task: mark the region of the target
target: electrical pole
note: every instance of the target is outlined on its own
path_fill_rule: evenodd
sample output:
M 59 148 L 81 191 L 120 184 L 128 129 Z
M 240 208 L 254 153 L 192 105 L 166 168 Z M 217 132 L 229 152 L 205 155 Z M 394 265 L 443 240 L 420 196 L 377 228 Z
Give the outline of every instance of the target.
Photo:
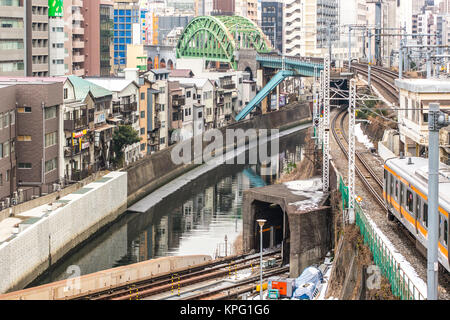
M 349 26 L 349 30 L 348 47 L 348 67 L 349 65 L 348 69 L 350 73 L 351 71 L 351 62 L 352 58 L 351 51 L 351 32 L 352 28 L 353 27 Z
M 399 57 L 399 79 L 402 79 L 403 77 L 403 35 L 400 39 Z
M 329 189 L 329 156 L 330 158 L 329 149 L 329 141 L 330 119 L 329 115 L 330 111 L 330 74 L 331 70 L 330 61 L 331 57 L 326 55 L 325 59 L 323 76 L 324 82 L 323 103 L 324 107 L 323 124 L 323 191 L 328 193 Z
M 323 148 L 323 142 L 324 122 L 323 115 L 322 111 L 324 106 L 324 101 L 323 97 L 324 93 L 324 72 L 322 69 L 320 72 L 319 93 L 318 105 L 319 119 L 320 120 L 319 127 L 319 146 Z
M 349 146 L 348 169 L 348 188 L 349 192 L 348 195 L 349 199 L 348 208 L 348 214 L 349 224 L 355 224 L 355 214 L 354 210 L 355 206 L 355 196 L 356 198 L 355 189 L 355 157 L 356 147 L 355 136 L 356 114 L 356 80 L 352 79 L 350 82 L 349 97 Z
M 371 74 L 372 56 L 372 34 L 370 30 L 368 32 L 369 46 L 369 50 L 368 67 L 368 86 L 371 91 Z
M 429 50 L 427 48 L 426 59 L 426 63 L 427 75 L 427 79 L 431 79 L 432 75 L 431 64 L 431 58 Z
M 439 130 L 446 125 L 446 120 L 444 114 L 440 112 L 440 104 L 436 103 L 429 103 L 429 162 L 428 185 L 428 220 L 429 224 L 427 250 L 427 300 L 438 300 L 438 254 L 439 228 L 439 214 L 438 210 L 439 202 Z

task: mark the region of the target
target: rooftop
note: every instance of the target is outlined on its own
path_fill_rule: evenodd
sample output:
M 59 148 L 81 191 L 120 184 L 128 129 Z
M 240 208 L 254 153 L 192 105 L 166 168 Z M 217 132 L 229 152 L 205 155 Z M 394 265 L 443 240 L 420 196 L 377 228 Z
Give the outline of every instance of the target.
M 86 79 L 89 81 L 112 92 L 120 92 L 126 88 L 131 84 L 134 83 L 137 87 L 138 85 L 135 81 L 131 80 L 126 80 L 125 78 L 113 77 L 107 77 L 103 78 L 99 77 L 92 77 Z
M 94 98 L 99 98 L 108 96 L 112 96 L 112 92 L 106 89 L 91 82 L 76 76 L 68 76 L 69 81 L 71 82 L 74 87 L 76 99 L 79 100 L 84 100 L 90 91 Z
M 398 88 L 412 92 L 421 93 L 450 93 L 450 81 L 446 80 L 436 79 L 398 79 L 394 81 Z

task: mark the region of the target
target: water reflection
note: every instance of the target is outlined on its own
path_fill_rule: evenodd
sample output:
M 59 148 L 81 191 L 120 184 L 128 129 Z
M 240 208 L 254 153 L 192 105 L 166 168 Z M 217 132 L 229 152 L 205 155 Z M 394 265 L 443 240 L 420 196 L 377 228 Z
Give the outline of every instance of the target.
M 299 162 L 303 156 L 303 145 L 306 132 L 302 131 L 283 137 L 280 141 L 280 153 L 274 157 L 271 169 L 263 165 L 223 165 L 202 176 L 160 202 L 144 214 L 127 213 L 109 228 L 68 258 L 58 264 L 46 275 L 37 280 L 33 285 L 42 284 L 67 278 L 66 270 L 69 265 L 78 265 L 83 275 L 109 268 L 143 261 L 154 258 L 173 255 L 206 254 L 213 256 L 218 252 L 219 246 L 223 252 L 225 235 L 227 237 L 228 251 L 242 231 L 242 212 L 241 208 L 243 191 L 250 188 L 273 184 L 286 167 L 289 162 Z

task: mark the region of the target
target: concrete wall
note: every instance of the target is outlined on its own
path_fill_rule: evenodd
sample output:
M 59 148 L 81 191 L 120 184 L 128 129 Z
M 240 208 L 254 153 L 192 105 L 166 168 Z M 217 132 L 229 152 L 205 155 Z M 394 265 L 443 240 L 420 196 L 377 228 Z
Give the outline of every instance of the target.
M 0 244 L 0 293 L 20 289 L 34 279 L 76 246 L 86 240 L 103 226 L 115 220 L 120 214 L 126 210 L 127 174 L 122 172 L 113 172 L 94 182 L 89 184 L 73 193 L 66 196 L 57 201 L 61 206 L 50 212 L 8 241 Z
M 27 201 L 6 209 L 0 211 L 0 221 L 1 221 L 7 218 L 11 215 L 18 215 L 29 210 L 42 205 L 52 202 L 73 192 L 87 184 L 92 182 L 98 179 L 106 174 L 108 172 L 103 171 L 97 172 L 83 180 L 65 188 L 60 191 L 49 194 L 45 196 L 40 197 L 33 200 Z
M 211 261 L 211 257 L 206 255 L 194 255 L 190 256 L 165 257 L 146 261 L 138 263 L 97 272 L 82 276 L 77 279 L 69 279 L 51 283 L 44 285 L 10 293 L 4 295 L 0 295 L 0 300 L 47 300 L 66 299 L 74 296 L 125 284 L 128 282 L 133 282 L 173 272 L 177 272 L 195 266 L 199 266 L 207 263 Z
M 124 169 L 128 174 L 128 204 L 130 205 L 136 202 L 149 193 L 179 176 L 196 167 L 194 164 L 186 165 L 182 164 L 178 165 L 174 164 L 171 158 L 171 152 L 174 146 L 160 151 L 146 157 L 130 165 Z M 279 128 L 281 131 L 309 121 L 311 121 L 311 113 L 308 104 L 297 104 L 292 106 L 288 106 L 279 111 L 269 113 L 255 117 L 250 120 L 235 123 L 220 129 L 223 133 L 227 129 L 248 129 L 252 128 L 257 129 L 274 129 Z M 193 138 L 190 142 L 193 143 Z

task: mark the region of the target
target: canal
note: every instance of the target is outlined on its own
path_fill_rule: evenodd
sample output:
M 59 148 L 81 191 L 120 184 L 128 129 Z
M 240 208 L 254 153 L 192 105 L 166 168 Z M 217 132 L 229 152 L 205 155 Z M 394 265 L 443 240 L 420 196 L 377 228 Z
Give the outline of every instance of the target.
M 284 171 L 289 163 L 297 162 L 302 159 L 304 151 L 303 147 L 307 130 L 302 130 L 280 138 L 279 154 L 275 157 L 270 170 L 260 164 L 252 165 L 223 165 L 198 178 L 160 202 L 145 213 L 137 213 L 127 212 L 106 230 L 96 236 L 72 254 L 56 264 L 45 274 L 36 279 L 29 287 L 65 279 L 73 275 L 74 270 L 79 270 L 82 275 L 160 257 L 176 255 L 206 254 L 214 257 L 218 254 L 233 253 L 242 232 L 242 212 L 241 207 L 243 190 L 275 183 L 280 174 Z M 228 242 L 225 248 L 225 236 Z

